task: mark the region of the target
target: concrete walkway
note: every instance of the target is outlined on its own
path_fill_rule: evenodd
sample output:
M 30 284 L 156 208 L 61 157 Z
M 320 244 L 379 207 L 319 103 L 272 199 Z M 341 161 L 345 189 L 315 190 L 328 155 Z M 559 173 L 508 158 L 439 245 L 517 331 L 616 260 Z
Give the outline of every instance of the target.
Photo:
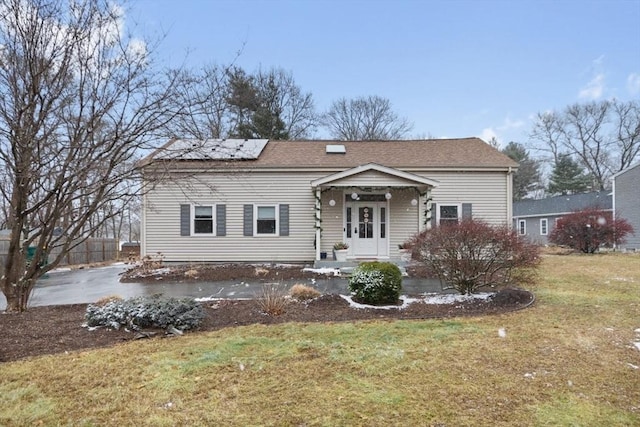
M 38 280 L 30 300 L 30 306 L 57 305 L 94 302 L 103 297 L 116 295 L 125 298 L 146 295 L 160 294 L 171 297 L 210 297 L 236 299 L 254 298 L 260 294 L 263 283 L 258 280 L 252 281 L 197 282 L 191 283 L 170 283 L 166 282 L 146 283 L 119 283 L 120 276 L 129 266 L 120 264 L 106 267 L 76 270 L 57 269 Z M 277 282 L 287 288 L 299 283 L 311 286 L 325 294 L 348 294 L 347 279 L 338 277 L 329 277 L 325 279 L 302 279 Z M 408 278 L 404 277 L 402 294 L 442 293 L 439 281 Z M 6 298 L 0 293 L 0 310 L 6 309 Z

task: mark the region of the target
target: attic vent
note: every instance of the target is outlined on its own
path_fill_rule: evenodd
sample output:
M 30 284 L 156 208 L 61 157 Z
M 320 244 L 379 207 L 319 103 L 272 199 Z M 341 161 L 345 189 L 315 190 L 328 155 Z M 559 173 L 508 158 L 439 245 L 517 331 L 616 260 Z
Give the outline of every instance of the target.
M 329 154 L 344 154 L 346 153 L 346 149 L 344 145 L 326 145 L 326 153 Z

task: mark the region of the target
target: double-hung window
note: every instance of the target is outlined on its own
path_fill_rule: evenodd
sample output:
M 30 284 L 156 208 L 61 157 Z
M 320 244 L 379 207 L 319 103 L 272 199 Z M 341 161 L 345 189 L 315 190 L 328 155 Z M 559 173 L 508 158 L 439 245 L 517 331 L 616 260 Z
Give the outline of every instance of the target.
M 518 234 L 521 235 L 526 235 L 526 220 L 521 219 L 521 220 L 518 221 Z
M 458 205 L 444 205 L 440 204 L 439 207 L 439 225 L 442 226 L 457 224 L 459 220 L 459 214 L 460 210 Z
M 278 223 L 278 205 L 255 205 L 255 225 L 254 229 L 256 235 L 278 235 L 279 224 Z
M 548 235 L 548 220 L 547 218 L 544 218 L 540 219 L 540 235 L 544 235 L 544 236 Z
M 210 205 L 208 206 L 194 206 L 193 213 L 193 226 L 192 230 L 194 235 L 212 235 L 214 232 L 214 207 Z

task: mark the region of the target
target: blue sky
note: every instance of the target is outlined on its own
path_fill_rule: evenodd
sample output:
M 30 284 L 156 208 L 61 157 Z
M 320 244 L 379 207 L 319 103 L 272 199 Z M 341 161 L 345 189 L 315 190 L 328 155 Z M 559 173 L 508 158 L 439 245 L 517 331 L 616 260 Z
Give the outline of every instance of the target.
M 160 49 L 160 59 L 169 65 L 185 64 L 191 68 L 213 63 L 228 64 L 242 50 L 236 62 L 248 71 L 264 68 L 281 67 L 291 72 L 303 90 L 312 93 L 318 110 L 326 110 L 334 99 L 373 95 L 389 98 L 397 112 L 415 123 L 411 136 L 456 137 L 478 136 L 486 139 L 496 136 L 503 145 L 512 140 L 527 144 L 533 116 L 538 112 L 560 109 L 577 102 L 614 98 L 622 100 L 640 99 L 640 0 L 572 1 L 496 1 L 326 0 L 304 1 L 137 0 L 131 3 L 127 13 L 128 21 L 138 23 L 134 32 L 150 36 L 166 33 Z M 317 137 L 328 137 L 319 131 Z

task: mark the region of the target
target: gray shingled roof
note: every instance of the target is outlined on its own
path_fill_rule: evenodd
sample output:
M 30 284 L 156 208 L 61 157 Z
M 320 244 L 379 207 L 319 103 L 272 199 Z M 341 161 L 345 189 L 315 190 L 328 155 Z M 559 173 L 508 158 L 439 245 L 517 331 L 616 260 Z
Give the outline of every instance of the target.
M 534 200 L 524 200 L 513 202 L 513 216 L 515 217 L 562 214 L 576 211 L 591 207 L 597 207 L 601 209 L 612 210 L 612 196 L 610 191 L 601 191 L 599 192 L 583 193 L 579 194 L 558 196 Z

